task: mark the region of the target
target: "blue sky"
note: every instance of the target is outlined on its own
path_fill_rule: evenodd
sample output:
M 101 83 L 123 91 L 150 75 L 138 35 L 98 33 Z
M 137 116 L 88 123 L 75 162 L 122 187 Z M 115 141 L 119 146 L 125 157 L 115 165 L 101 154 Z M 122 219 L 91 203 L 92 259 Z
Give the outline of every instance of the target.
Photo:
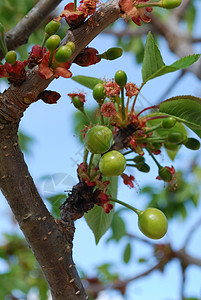
M 40 101 L 32 105 L 25 113 L 20 125 L 21 129 L 27 134 L 33 137 L 35 141 L 31 148 L 32 154 L 25 156 L 29 169 L 42 196 L 47 192 L 47 184 L 39 179 L 45 175 L 64 176 L 69 183 L 69 188 L 77 182 L 76 169 L 76 163 L 80 162 L 83 149 L 73 131 L 73 114 L 75 110 L 66 93 L 78 90 L 83 90 L 87 91 L 87 107 L 93 107 L 94 103 L 92 99 L 91 91 L 83 88 L 70 79 L 59 78 L 51 83 L 48 89 L 56 90 L 62 96 L 57 105 L 48 105 Z M 136 258 L 143 254 L 148 255 L 150 249 L 135 241 L 133 247 L 134 251 L 131 261 L 128 266 L 121 262 L 122 251 L 125 244 L 124 242 L 118 246 L 112 242 L 105 246 L 105 241 L 109 235 L 108 232 L 96 247 L 94 238 L 84 219 L 76 221 L 76 230 L 74 242 L 74 259 L 77 266 L 93 275 L 94 267 L 104 263 L 112 261 L 119 272 L 125 277 L 139 274 L 145 267 L 136 263 Z M 180 293 L 180 270 L 177 262 L 173 261 L 168 266 L 164 273 L 155 272 L 147 277 L 137 281 L 129 286 L 126 299 L 131 300 L 135 299 L 142 300 L 178 300 Z M 125 54 L 116 61 L 102 61 L 98 64 L 87 68 L 82 68 L 76 65 L 72 66 L 71 70 L 74 76 L 79 75 L 85 75 L 103 78 L 112 78 L 117 70 L 121 69 L 127 72 L 128 80 L 140 85 L 142 79 L 140 66 L 136 65 L 134 57 L 129 54 Z M 199 218 L 201 211 L 201 204 L 197 209 L 190 212 L 188 219 L 184 222 L 180 220 L 174 220 L 170 222 L 167 236 L 163 238 L 161 242 L 171 241 L 176 249 L 180 248 L 193 221 Z M 168 86 L 177 76 L 177 74 L 171 74 L 151 81 L 143 88 L 140 107 L 147 106 L 146 99 L 153 104 Z M 194 75 L 188 74 L 179 83 L 175 89 L 169 93 L 168 97 L 184 94 L 190 94 L 198 96 L 200 92 L 200 82 Z M 201 270 L 196 267 L 189 267 L 187 279 L 187 295 L 200 297 L 201 289 Z M 142 209 L 146 204 L 146 200 L 140 194 L 140 189 L 132 190 L 120 183 L 118 198 L 133 204 Z M 113 37 L 104 34 L 96 38 L 89 46 L 96 47 L 100 54 L 117 43 Z M 2 196 L 0 211 L 2 215 L 0 221 L 0 233 L 7 232 L 13 228 L 5 214 L 9 209 Z M 147 183 L 162 184 L 155 180 L 157 168 L 153 167 L 153 171 L 148 174 L 137 174 L 137 182 L 140 187 Z M 142 236 L 137 227 L 137 219 L 133 212 L 124 213 L 129 231 Z M 192 254 L 200 256 L 200 229 L 196 233 L 188 250 Z M 178 169 L 182 165 L 186 168 L 191 152 L 187 150 L 181 152 L 174 164 Z M 164 60 L 168 64 L 177 59 L 174 55 L 170 55 L 165 42 L 161 40 L 161 50 Z M 64 191 L 66 187 L 60 183 L 55 187 L 55 191 Z M 100 300 L 114 299 L 118 300 L 117 295 L 110 294 L 109 298 L 103 296 Z M 164 156 L 167 165 L 173 164 Z

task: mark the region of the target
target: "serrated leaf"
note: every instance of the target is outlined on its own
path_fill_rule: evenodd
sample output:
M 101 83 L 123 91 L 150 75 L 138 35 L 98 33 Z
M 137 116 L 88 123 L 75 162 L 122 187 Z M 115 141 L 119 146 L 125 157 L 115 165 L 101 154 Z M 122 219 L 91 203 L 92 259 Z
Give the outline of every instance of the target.
M 93 89 L 95 85 L 99 83 L 103 83 L 103 80 L 93 77 L 86 76 L 82 75 L 77 75 L 79 76 L 74 76 L 70 78 L 82 85 L 88 88 Z
M 154 74 L 165 65 L 162 58 L 161 54 L 153 37 L 151 33 L 149 32 L 147 36 L 145 47 L 144 57 L 142 67 L 142 74 L 143 82 L 144 82 L 148 81 L 150 77 Z
M 130 261 L 131 255 L 131 244 L 129 243 L 128 242 L 125 248 L 123 256 L 123 260 L 126 264 Z
M 169 66 L 165 65 L 161 68 L 159 69 L 143 82 L 145 83 L 149 80 L 153 79 L 160 76 L 173 72 L 183 69 L 187 68 L 188 67 L 198 60 L 200 56 L 199 54 L 194 54 L 192 55 L 187 56 L 183 58 L 182 58 L 174 63 L 170 65 Z
M 105 213 L 103 208 L 99 206 L 95 205 L 93 209 L 88 212 L 84 214 L 85 218 L 86 221 L 88 225 L 93 232 L 95 237 L 96 244 L 98 244 L 98 243 L 100 239 L 110 227 L 112 222 L 114 211 L 114 209 L 111 210 L 109 214 Z M 111 198 L 116 198 L 117 194 L 117 182 L 118 178 L 116 177 L 111 177 L 110 179 L 110 183 L 108 186 L 108 193 L 113 197 Z
M 159 111 L 175 117 L 178 121 L 182 122 L 195 132 L 200 138 L 201 136 L 201 99 L 197 97 L 189 96 L 178 96 L 169 99 L 159 104 Z

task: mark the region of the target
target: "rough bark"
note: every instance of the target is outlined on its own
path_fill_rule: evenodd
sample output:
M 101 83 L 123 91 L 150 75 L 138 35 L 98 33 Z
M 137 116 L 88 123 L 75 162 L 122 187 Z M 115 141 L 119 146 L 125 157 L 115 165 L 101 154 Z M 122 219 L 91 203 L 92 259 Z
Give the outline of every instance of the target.
M 27 72 L 26 79 L 21 86 L 15 88 L 12 84 L 3 94 L 0 94 L 0 181 L 0 186 L 4 195 L 8 202 L 35 256 L 41 267 L 50 289 L 53 299 L 58 300 L 88 299 L 72 259 L 72 244 L 74 228 L 72 224 L 68 226 L 64 225 L 61 221 L 55 220 L 48 211 L 43 202 L 30 175 L 18 143 L 17 135 L 18 125 L 24 112 L 33 102 L 37 101 L 38 96 L 49 84 L 54 78 L 47 80 L 43 80 L 38 76 L 37 67 Z M 119 18 L 119 11 L 118 7 L 114 1 L 108 1 L 93 17 L 77 29 L 68 31 L 64 42 L 70 40 L 75 42 L 76 49 L 71 60 L 72 61 L 83 48 L 97 35 L 107 26 Z M 48 1 L 57 4 L 61 1 Z M 48 15 L 50 11 L 48 9 L 45 14 Z M 39 1 L 41 3 L 46 1 Z

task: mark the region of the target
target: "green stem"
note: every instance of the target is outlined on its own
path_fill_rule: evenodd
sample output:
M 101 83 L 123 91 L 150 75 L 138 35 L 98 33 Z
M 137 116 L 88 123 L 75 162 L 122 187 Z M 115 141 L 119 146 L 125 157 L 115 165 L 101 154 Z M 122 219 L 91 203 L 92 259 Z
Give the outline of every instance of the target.
M 133 211 L 138 215 L 143 211 L 139 210 L 132 206 L 126 203 L 116 199 L 110 198 L 110 201 L 115 202 L 122 205 L 127 208 L 132 210 Z
M 80 110 L 84 115 L 89 124 L 91 123 L 90 119 L 89 118 L 84 110 Z
M 93 160 L 94 155 L 92 152 L 90 159 L 88 168 L 87 173 L 88 176 L 90 176 L 90 173 Z
M 72 10 L 76 11 L 77 6 L 77 2 L 78 1 L 74 0 L 74 9 Z
M 50 51 L 49 64 L 49 68 L 52 64 L 53 56 L 54 55 L 54 51 Z
M 160 170 L 162 168 L 160 164 L 158 162 L 154 156 L 148 148 L 146 148 L 146 149 L 154 161 Z
M 151 142 L 152 143 L 157 142 L 161 142 L 162 143 L 166 142 L 166 138 L 161 138 L 163 137 L 159 138 L 150 138 L 139 140 L 136 139 L 136 140 L 138 143 Z
M 158 124 L 152 127 L 147 131 L 144 133 L 146 134 L 155 130 L 159 128 L 161 128 L 161 124 Z
M 88 154 L 89 152 L 85 146 L 84 151 L 84 155 L 83 162 L 86 163 L 87 163 Z
M 126 164 L 126 166 L 131 167 L 137 167 L 137 165 L 135 164 Z
M 0 47 L 3 53 L 4 57 L 5 57 L 8 51 L 5 41 L 4 37 L 4 33 L 0 33 Z
M 41 46 L 42 50 L 43 48 L 44 47 L 46 42 L 50 35 L 46 33 L 45 32 Z
M 129 150 L 131 151 L 128 151 L 124 153 L 122 153 L 124 156 L 129 154 L 133 152 L 133 150 Z
M 100 117 L 101 125 L 104 125 L 104 119 L 102 114 L 101 113 L 100 111 Z M 101 105 L 99 103 L 99 107 L 101 110 Z
M 124 87 L 122 87 L 121 90 L 121 97 L 122 111 L 122 119 L 124 122 L 125 118 L 125 112 L 124 97 Z

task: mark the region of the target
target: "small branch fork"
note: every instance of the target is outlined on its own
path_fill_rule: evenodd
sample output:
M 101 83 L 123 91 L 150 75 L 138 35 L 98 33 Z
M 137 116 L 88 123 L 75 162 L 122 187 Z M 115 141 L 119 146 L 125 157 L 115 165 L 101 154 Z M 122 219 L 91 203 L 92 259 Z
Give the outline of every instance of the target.
M 50 289 L 53 300 L 64 300 L 88 299 L 72 259 L 72 244 L 74 229 L 73 222 L 69 222 L 69 226 L 52 217 L 43 202 L 30 175 L 22 153 L 18 143 L 17 133 L 20 120 L 24 112 L 33 102 L 37 101 L 38 96 L 50 83 L 54 78 L 47 80 L 40 78 L 37 71 L 37 67 L 27 72 L 26 79 L 21 86 L 15 87 L 12 85 L 0 95 L 0 186 L 4 195 L 8 202 L 35 256 L 41 267 Z M 63 42 L 72 41 L 75 43 L 76 49 L 71 60 L 72 62 L 79 52 L 107 26 L 119 18 L 119 9 L 116 1 L 110 0 L 104 5 L 86 22 L 78 28 L 74 30 L 69 30 Z M 41 23 L 60 2 L 59 0 L 40 0 L 30 12 L 7 36 L 8 47 L 13 49 L 19 45 L 26 42 L 29 35 L 36 28 L 35 24 Z M 24 40 L 21 38 L 17 39 L 18 35 L 24 35 Z M 22 31 L 26 28 L 27 35 Z
M 154 254 L 157 249 L 161 252 L 164 248 L 164 254 L 161 258 L 161 253 L 159 257 L 155 254 L 158 261 L 156 264 L 145 271 L 137 275 L 132 276 L 124 280 L 120 280 L 119 278 L 115 281 L 111 283 L 107 284 L 102 284 L 104 283 L 94 281 L 90 282 L 90 277 L 89 279 L 89 283 L 87 286 L 87 292 L 91 295 L 98 295 L 101 291 L 109 289 L 110 290 L 117 290 L 124 291 L 129 283 L 146 276 L 150 274 L 155 271 L 163 272 L 165 267 L 171 260 L 176 259 L 179 261 L 181 268 L 182 272 L 181 291 L 181 296 L 184 300 L 184 295 L 185 275 L 186 269 L 191 265 L 195 265 L 201 267 L 201 259 L 190 255 L 186 252 L 185 248 L 187 247 L 187 243 L 182 249 L 176 251 L 172 249 L 170 243 L 164 244 L 156 244 L 151 241 L 141 238 L 132 234 L 126 234 L 129 238 L 137 240 L 144 243 L 153 248 Z M 198 222 L 200 222 L 200 218 L 192 227 L 189 233 L 195 233 L 196 229 L 198 229 Z M 189 235 L 186 238 L 185 242 L 190 242 Z

